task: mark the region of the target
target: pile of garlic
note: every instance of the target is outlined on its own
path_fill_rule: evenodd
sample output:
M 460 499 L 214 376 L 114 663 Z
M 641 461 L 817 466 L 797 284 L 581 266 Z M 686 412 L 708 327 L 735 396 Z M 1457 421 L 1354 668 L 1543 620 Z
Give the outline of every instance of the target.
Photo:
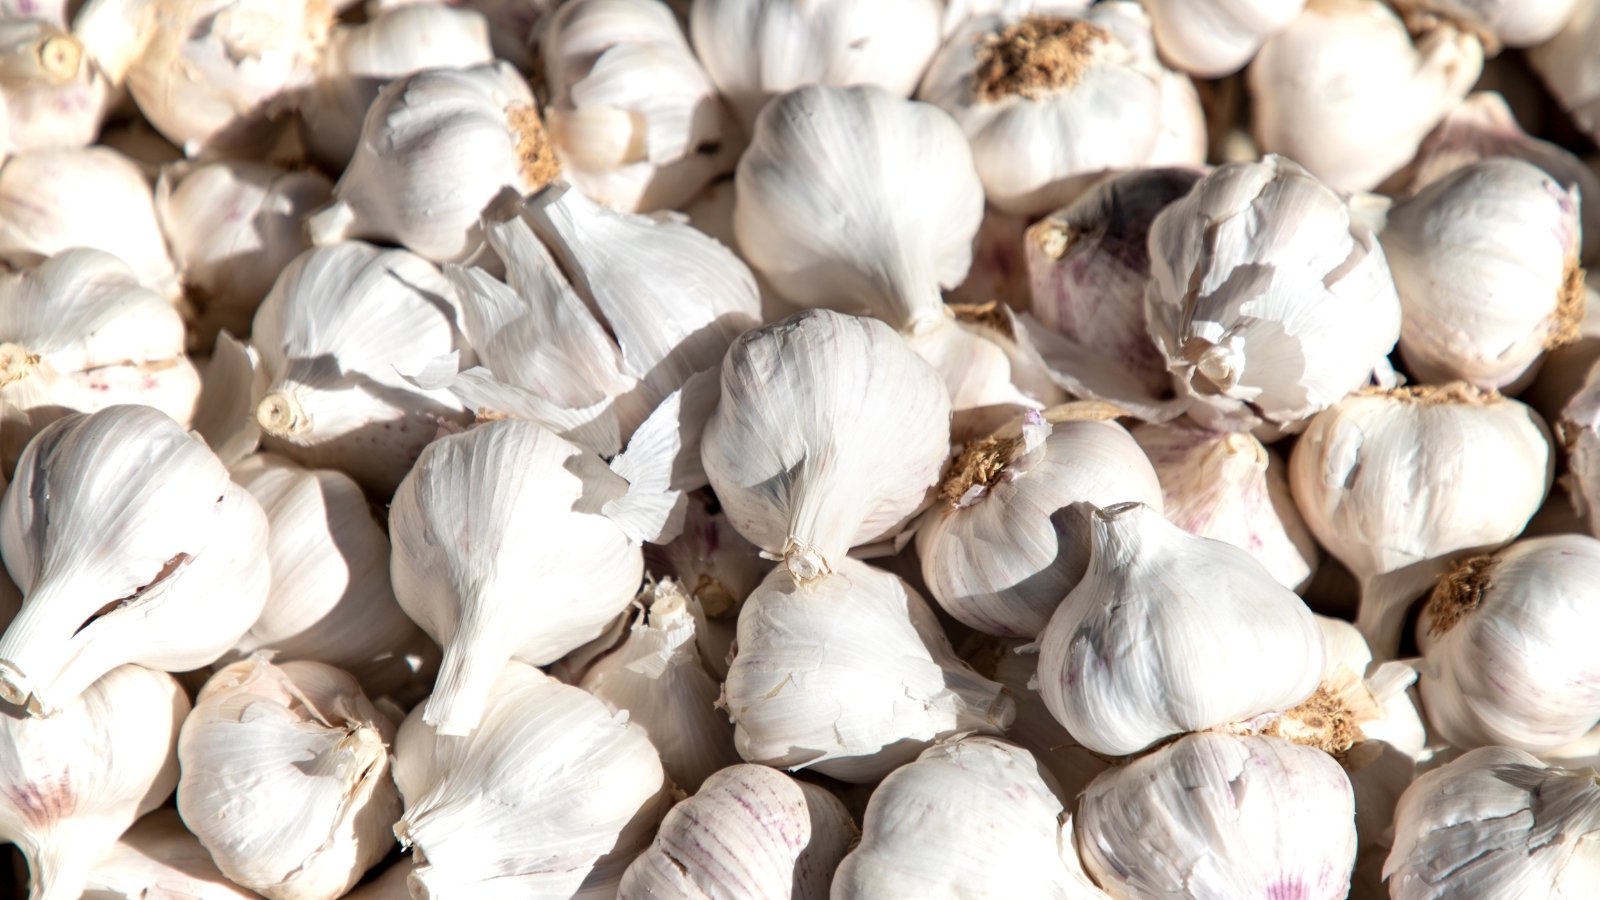
M 1109 898 L 1570 898 L 1600 896 L 1600 614 L 1585 578 L 1600 578 L 1600 274 L 1600 51 L 1598 0 L 0 0 L 0 842 L 0 894 L 37 900 L 267 897 L 271 900 Z

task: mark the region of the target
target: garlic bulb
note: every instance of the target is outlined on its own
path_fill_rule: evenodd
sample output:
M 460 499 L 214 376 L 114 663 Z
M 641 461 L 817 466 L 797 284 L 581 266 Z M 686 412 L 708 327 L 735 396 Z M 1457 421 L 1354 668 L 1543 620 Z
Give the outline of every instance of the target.
M 1180 390 L 1195 400 L 1190 414 L 1213 427 L 1244 431 L 1262 422 L 1289 430 L 1365 383 L 1397 342 L 1402 312 L 1383 252 L 1370 230 L 1352 213 L 1344 198 L 1289 160 L 1271 155 L 1260 162 L 1229 164 L 1213 170 L 1186 196 L 1158 214 L 1150 231 L 1151 279 L 1145 299 L 1150 330 Z
M 490 23 L 489 36 L 495 57 L 509 61 L 525 72 L 536 67 L 529 49 L 537 42 L 538 33 L 560 0 L 443 0 L 453 6 L 466 6 L 483 15 Z M 365 6 L 369 18 L 412 5 L 433 4 L 439 0 L 369 0 Z
M 1532 47 L 1543 44 L 1556 36 L 1582 3 L 1578 0 L 1397 0 L 1395 6 L 1405 17 L 1409 26 L 1425 26 L 1438 19 L 1457 23 L 1464 29 L 1486 36 L 1491 44 L 1515 48 Z
M 163 804 L 178 780 L 178 763 L 174 751 L 180 725 L 190 708 L 188 699 L 172 676 L 136 666 L 114 667 L 49 719 L 25 718 L 8 709 L 0 718 L 0 838 L 16 844 L 29 863 L 31 900 L 76 900 L 82 894 L 92 868 L 139 816 Z
M 1439 900 L 1443 898 L 1546 897 L 1558 900 L 1591 896 L 1595 869 L 1600 863 L 1600 786 L 1596 786 L 1593 770 L 1576 771 L 1550 767 L 1525 751 L 1491 746 L 1473 751 L 1420 777 L 1403 795 L 1395 820 L 1395 844 L 1383 871 L 1395 900 Z
M 386 85 L 368 110 L 356 152 L 334 189 L 336 203 L 309 219 L 310 236 L 319 245 L 355 237 L 396 243 L 437 262 L 464 260 L 481 245 L 480 218 L 504 191 L 523 197 L 553 180 L 560 173 L 525 80 L 507 63 L 502 62 L 460 70 L 432 68 Z
M 298 660 L 275 665 L 258 656 L 223 668 L 207 682 L 184 724 L 177 748 L 182 771 L 177 790 L 178 811 L 228 879 L 274 900 L 339 897 L 389 852 L 390 829 L 400 814 L 400 797 L 389 777 L 388 745 L 395 726 L 368 701 L 351 675 L 322 663 Z
M 989 203 L 1008 213 L 1037 216 L 1069 202 L 1107 171 L 1167 165 L 1201 165 L 1205 159 L 1205 125 L 1195 89 L 1186 77 L 1166 69 L 1157 59 L 1148 16 L 1135 3 L 1112 0 L 1095 4 L 1030 4 L 1025 16 L 985 15 L 974 17 L 948 38 L 930 66 L 917 95 L 949 112 L 967 136 Z
M 1553 456 L 1547 428 L 1537 414 L 1523 404 L 1459 384 L 1362 391 L 1313 418 L 1291 453 L 1289 477 L 1297 505 L 1316 540 L 1359 579 L 1362 597 L 1357 623 L 1378 660 L 1393 658 L 1399 646 L 1404 619 L 1412 599 L 1427 589 L 1455 555 L 1496 547 L 1514 538 L 1540 505 L 1551 483 Z
M 1134 753 L 1172 735 L 1201 730 L 1292 707 L 1310 696 L 1320 680 L 1323 664 L 1322 641 L 1313 616 L 1301 600 L 1275 580 L 1247 551 L 1222 542 L 1193 536 L 1166 521 L 1157 510 L 1139 503 L 1121 503 L 1089 512 L 1092 553 L 1084 577 L 1059 605 L 1039 637 L 1038 688 L 1050 712 L 1083 747 L 1113 756 Z
M 1351 786 L 1338 764 L 1324 752 L 1271 737 L 1241 737 L 1219 734 L 1194 734 L 1099 777 L 1083 794 L 1076 819 L 1077 845 L 1088 873 L 1115 897 L 1294 897 L 1312 900 L 1346 898 L 1357 847 Z
M 1600 360 L 1600 268 L 1588 273 L 1585 283 L 1584 317 L 1578 324 L 1579 337 L 1576 341 L 1559 346 L 1546 354 L 1532 383 L 1519 395 L 1519 399 L 1534 408 L 1559 431 L 1563 431 L 1564 407 L 1576 401 L 1595 362 Z M 1560 435 L 1569 442 L 1569 472 L 1571 468 L 1571 433 Z
M 1081 500 L 1101 507 L 1133 500 L 1161 509 L 1161 488 L 1155 471 L 1126 431 L 1111 418 L 1116 412 L 1083 402 L 1030 415 L 985 439 L 967 443 L 951 463 L 938 487 L 938 502 L 920 521 L 917 532 L 917 552 L 928 591 L 946 612 L 977 631 L 1007 637 L 1036 637 L 1061 601 L 1083 575 L 1089 561 L 1088 522 L 1068 507 Z
M 935 745 L 885 779 L 868 802 L 860 844 L 843 860 L 834 879 L 834 898 L 896 897 L 956 898 L 1054 897 L 1081 900 L 1106 897 L 1084 874 L 1072 843 L 1070 815 L 1040 773 L 1038 763 L 1027 750 L 997 738 L 974 736 Z
M 153 897 L 169 897 L 187 900 L 249 900 L 259 896 L 227 881 L 197 838 L 187 830 L 176 809 L 162 808 L 141 817 L 94 866 L 88 874 L 82 900 L 146 900 Z
M 1596 59 L 1593 49 L 1600 34 L 1600 7 L 1593 3 L 1579 3 L 1561 31 L 1547 42 L 1528 51 L 1528 62 L 1541 77 L 1545 85 L 1571 116 L 1574 123 L 1592 138 L 1600 138 L 1600 60 Z
M 707 476 L 735 528 L 765 552 L 780 556 L 796 580 L 809 581 L 833 571 L 850 548 L 880 537 L 916 510 L 937 478 L 948 446 L 949 400 L 934 371 L 882 322 L 814 309 L 742 335 L 731 345 L 721 370 L 721 398 L 704 432 L 702 458 Z M 893 384 L 893 392 L 863 391 L 862 385 Z
M 1401 299 L 1403 318 L 1399 347 L 1411 373 L 1427 384 L 1462 379 L 1482 389 L 1499 389 L 1524 383 L 1544 350 L 1576 339 L 1586 296 L 1579 262 L 1580 230 L 1577 189 L 1566 189 L 1535 165 L 1515 159 L 1489 159 L 1462 167 L 1393 204 L 1380 238 Z
M 550 663 L 592 638 L 633 599 L 643 572 L 639 545 L 599 510 L 603 501 L 623 493 L 628 485 L 596 456 L 527 421 L 500 420 L 430 443 L 397 491 L 390 510 L 391 574 L 399 605 L 446 650 L 435 692 L 426 705 L 423 719 L 444 735 L 465 735 L 477 727 L 495 679 L 510 658 L 536 664 Z
M 591 665 L 578 685 L 643 726 L 660 755 L 668 777 L 684 791 L 697 792 L 708 775 L 740 761 L 733 745 L 733 731 L 726 714 L 716 709 L 721 687 L 702 663 L 696 639 L 697 624 L 690 608 L 691 599 L 677 582 L 667 578 L 648 586 L 639 598 L 645 605 L 634 620 L 626 639 L 617 648 Z
M 0 504 L 0 551 L 26 602 L 0 639 L 0 699 L 28 707 L 29 714 L 45 716 L 71 702 L 101 675 L 127 662 L 170 671 L 187 671 L 216 661 L 255 621 L 267 598 L 266 519 L 253 497 L 228 480 L 226 469 L 204 445 L 163 414 L 145 406 L 114 406 L 91 415 L 75 414 L 52 422 L 31 441 L 17 466 L 15 479 Z
M 393 830 L 404 846 L 413 847 L 417 866 L 410 878 L 414 897 L 567 897 L 578 893 L 608 861 L 629 858 L 646 846 L 666 807 L 667 787 L 660 763 L 643 730 L 582 690 L 558 683 L 532 667 L 514 661 L 498 673 L 484 707 L 482 726 L 468 737 L 437 737 L 419 705 L 401 725 L 394 747 L 394 779 L 405 802 L 405 814 Z
M 375 495 L 389 495 L 443 421 L 465 421 L 459 402 L 446 391 L 422 391 L 402 377 L 461 347 L 452 288 L 428 261 L 402 250 L 382 249 L 361 242 L 344 242 L 303 252 L 284 270 L 254 316 L 252 338 L 267 385 L 253 401 L 265 448 L 288 456 L 304 466 L 336 468 L 349 474 Z
M 1155 41 L 1164 59 L 1179 69 L 1199 77 L 1218 78 L 1239 70 L 1254 57 L 1264 40 L 1289 25 L 1306 4 L 1306 0 L 1146 0 Z
M 825 789 L 763 766 L 745 764 L 731 766 L 713 774 L 695 794 L 667 813 L 652 844 L 630 865 L 622 880 L 619 899 L 697 896 L 757 900 L 827 900 L 835 868 L 858 833 L 843 803 Z
M 784 567 L 774 569 L 746 602 L 740 614 L 736 654 L 724 686 L 724 706 L 736 724 L 735 741 L 740 755 L 749 761 L 793 769 L 808 768 L 844 781 L 866 783 L 877 780 L 937 740 L 960 732 L 1000 733 L 1013 719 L 1013 704 L 999 685 L 980 676 L 956 657 L 927 603 L 900 578 L 845 556 L 824 576 L 802 584 Z
M 689 19 L 695 50 L 716 86 L 745 123 L 753 123 L 769 98 L 807 85 L 818 84 L 827 86 L 874 85 L 900 97 L 910 96 L 939 43 L 942 6 L 937 0 L 778 0 L 702 0 L 692 5 Z
M 0 158 L 24 151 L 88 146 L 93 143 L 112 101 L 109 87 L 77 38 L 43 19 L 10 15 L 0 19 L 0 116 L 5 128 L 0 128 Z
M 670 8 L 655 0 L 579 0 L 563 5 L 550 20 L 542 36 L 541 57 L 551 97 L 546 113 L 550 136 L 568 179 L 587 195 L 609 207 L 627 211 L 680 208 L 716 176 L 732 170 L 742 145 L 742 133 L 691 48 Z
M 1218 433 L 1180 423 L 1138 426 L 1132 433 L 1160 479 L 1165 513 L 1169 520 L 1191 534 L 1222 541 L 1249 551 L 1281 584 L 1295 591 L 1307 586 L 1317 566 L 1319 549 L 1295 506 L 1285 474 L 1285 461 L 1249 433 Z
M 1421 141 L 1445 113 L 1464 98 L 1481 72 L 1484 50 L 1477 36 L 1446 23 L 1430 29 L 1413 42 L 1400 18 L 1378 0 L 1313 0 L 1288 27 L 1265 41 L 1248 71 L 1255 135 L 1263 150 L 1292 158 L 1333 187 L 1342 190 L 1370 190 L 1410 160 Z
M 166 299 L 140 286 L 134 274 L 122 260 L 97 250 L 73 248 L 44 261 L 37 269 L 0 276 L 0 466 L 13 468 L 25 444 L 48 423 L 71 412 L 91 412 L 121 403 L 137 403 L 155 407 L 181 424 L 189 424 L 200 389 L 199 374 L 183 352 L 184 328 L 178 313 Z
M 191 310 L 191 341 L 202 350 L 209 349 L 217 331 L 226 330 L 238 337 L 248 337 L 252 318 L 278 276 L 294 258 L 310 246 L 304 234 L 304 219 L 330 199 L 331 182 L 313 170 L 287 170 L 266 164 L 241 161 L 220 161 L 195 165 L 179 165 L 166 169 L 156 185 L 155 208 L 182 279 L 185 299 Z

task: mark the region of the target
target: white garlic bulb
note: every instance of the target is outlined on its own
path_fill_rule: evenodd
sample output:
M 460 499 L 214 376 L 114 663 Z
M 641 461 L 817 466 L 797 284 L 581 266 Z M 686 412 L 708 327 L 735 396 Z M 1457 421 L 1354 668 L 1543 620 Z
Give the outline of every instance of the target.
M 1157 59 L 1148 17 L 1136 3 L 1113 0 L 1078 9 L 1031 3 L 1026 15 L 985 15 L 974 17 L 948 38 L 932 62 L 917 95 L 949 112 L 966 134 L 989 203 L 1008 213 L 1036 216 L 1069 202 L 1108 171 L 1167 165 L 1201 165 L 1205 158 L 1205 127 L 1197 93 L 1187 77 L 1168 70 Z
M 286 455 L 305 466 L 336 468 L 349 474 L 375 495 L 389 495 L 443 421 L 466 421 L 459 403 L 449 392 L 420 390 L 403 377 L 460 348 L 453 289 L 433 265 L 414 254 L 355 241 L 307 250 L 288 265 L 258 309 L 253 322 L 252 339 L 266 385 L 253 401 L 265 448 Z
M 393 242 L 436 262 L 464 260 L 481 246 L 480 218 L 504 191 L 522 197 L 553 181 L 559 170 L 526 81 L 506 62 L 463 69 L 430 69 L 386 84 L 368 110 L 354 156 L 333 190 L 337 202 L 308 220 L 311 238 L 319 245 L 354 238 Z
M 1497 547 L 1516 536 L 1540 505 L 1550 486 L 1554 461 L 1547 428 L 1537 414 L 1523 404 L 1459 384 L 1365 391 L 1352 395 L 1313 419 L 1290 454 L 1290 482 L 1297 505 L 1316 540 L 1355 575 L 1362 587 L 1357 623 L 1378 660 L 1395 656 L 1409 603 L 1430 586 L 1455 555 Z
M 1570 114 L 1574 123 L 1592 138 L 1600 138 L 1600 62 L 1592 51 L 1600 34 L 1600 7 L 1593 3 L 1579 3 L 1561 31 L 1547 42 L 1528 51 L 1528 61 L 1549 90 Z
M 226 880 L 196 836 L 188 831 L 175 809 L 161 808 L 141 817 L 94 866 L 88 874 L 82 900 L 146 900 L 153 897 L 169 897 L 187 900 L 250 900 L 259 896 Z
M 226 469 L 204 444 L 159 411 L 143 406 L 116 406 L 94 413 L 69 415 L 49 425 L 28 444 L 0 508 L 0 551 L 26 602 L 0 639 L 0 697 L 42 716 L 69 703 L 100 676 L 120 664 L 133 663 L 169 671 L 186 671 L 214 662 L 249 628 L 264 607 L 268 588 L 266 518 L 249 492 L 229 482 Z
M 968 442 L 950 464 L 938 488 L 938 503 L 918 522 L 917 552 L 928 591 L 946 612 L 977 631 L 1007 637 L 1034 637 L 1042 630 L 1060 602 L 1082 576 L 1089 562 L 1088 522 L 1069 507 L 1080 500 L 1100 507 L 1131 500 L 1162 508 L 1161 489 L 1156 472 L 1126 431 L 1112 419 L 1116 411 L 1081 402 L 1033 414 L 982 440 Z
M 1439 19 L 1455 22 L 1464 28 L 1484 36 L 1492 51 L 1500 46 L 1519 48 L 1541 45 L 1555 37 L 1582 4 L 1581 0 L 1398 0 L 1394 5 L 1406 18 L 1413 30 Z
M 1351 785 L 1338 764 L 1324 751 L 1269 737 L 1241 737 L 1219 734 L 1194 734 L 1099 777 L 1083 794 L 1076 819 L 1077 845 L 1088 873 L 1115 897 L 1296 897 L 1308 900 L 1336 900 L 1347 896 L 1357 843 Z
M 190 423 L 201 387 L 198 373 L 183 351 L 185 326 L 168 300 L 141 286 L 126 263 L 98 250 L 72 249 L 49 258 L 36 269 L 0 276 L 0 466 L 13 468 L 26 442 L 51 421 L 71 412 L 90 412 L 121 403 L 139 403 L 157 408 L 181 424 Z
M 669 811 L 652 843 L 629 867 L 621 883 L 618 900 L 687 896 L 774 900 L 827 900 L 834 871 L 858 832 L 843 803 L 824 788 L 798 780 L 766 766 L 740 764 L 719 770 L 692 796 Z
M 405 802 L 405 814 L 393 830 L 404 846 L 413 848 L 417 865 L 410 877 L 413 897 L 569 897 L 592 885 L 610 861 L 625 864 L 647 844 L 665 810 L 668 786 L 658 758 L 642 729 L 580 689 L 561 684 L 528 665 L 512 662 L 498 673 L 484 707 L 481 727 L 468 737 L 440 737 L 425 721 L 421 705 L 402 723 L 394 747 L 393 777 Z
M 901 97 L 910 96 L 939 43 L 943 5 L 935 0 L 702 0 L 692 5 L 689 19 L 695 50 L 718 89 L 746 124 L 754 122 L 769 98 L 814 83 L 827 86 L 874 85 Z
M 24 16 L 0 18 L 0 112 L 0 158 L 24 151 L 87 146 L 94 142 L 113 100 L 109 86 L 77 38 L 46 20 Z
M 948 446 L 949 399 L 934 370 L 911 352 L 902 339 L 881 322 L 815 309 L 744 334 L 733 343 L 721 368 L 721 398 L 703 434 L 702 459 L 706 473 L 734 528 L 764 551 L 782 558 L 789 572 L 802 582 L 820 577 L 839 565 L 850 548 L 883 536 L 917 509 L 936 480 Z M 894 384 L 894 392 L 862 391 L 862 385 Z
M 1462 379 L 1484 390 L 1522 385 L 1545 350 L 1577 339 L 1586 294 L 1579 265 L 1580 231 L 1577 190 L 1567 189 L 1532 163 L 1501 157 L 1466 165 L 1393 204 L 1380 237 L 1401 301 L 1403 317 L 1399 346 L 1409 371 L 1426 384 Z
M 1042 897 L 1084 900 L 1107 897 L 1084 874 L 1071 838 L 1071 816 L 1041 774 L 1039 764 L 1027 750 L 993 737 L 973 736 L 932 746 L 910 763 L 890 773 L 874 791 L 866 809 L 860 844 L 843 860 L 834 879 L 833 896 L 845 900 L 870 897 L 975 898 Z
M 91 869 L 139 816 L 163 804 L 179 780 L 175 748 L 181 724 L 191 705 L 177 682 L 167 674 L 131 665 L 112 669 L 49 719 L 25 718 L 8 709 L 0 718 L 0 838 L 17 845 L 29 863 L 31 900 L 77 900 L 83 892 Z
M 1089 512 L 1092 553 L 1084 577 L 1059 605 L 1039 638 L 1038 688 L 1052 714 L 1085 748 L 1112 755 L 1130 755 L 1168 736 L 1220 726 L 1297 705 L 1315 691 L 1323 669 L 1323 642 L 1310 610 L 1243 549 L 1183 532 L 1152 508 L 1139 503 L 1122 503 Z
M 513 63 L 521 70 L 529 71 L 536 67 L 530 50 L 537 42 L 539 31 L 560 0 L 444 0 L 452 6 L 466 6 L 483 15 L 490 23 L 490 40 L 495 56 Z M 368 0 L 366 7 L 369 17 L 413 5 L 433 4 L 438 0 Z
M 1211 425 L 1244 431 L 1261 422 L 1290 429 L 1364 384 L 1393 347 L 1400 333 L 1401 309 L 1381 246 L 1342 196 L 1284 157 L 1268 156 L 1263 161 L 1222 165 L 1203 178 L 1188 195 L 1163 209 L 1150 230 L 1151 279 L 1146 296 L 1146 317 L 1180 390 L 1196 400 L 1189 414 Z
M 745 760 L 793 769 L 809 768 L 843 781 L 866 783 L 877 780 L 939 739 L 970 730 L 998 734 L 1013 720 L 1013 705 L 1001 686 L 980 676 L 956 656 L 927 603 L 900 578 L 847 557 L 836 562 L 832 573 L 800 584 L 787 568 L 775 568 L 746 602 L 740 614 L 736 654 L 724 686 L 724 706 L 736 724 L 735 744 Z
M 1264 40 L 1289 25 L 1306 4 L 1306 0 L 1145 0 L 1151 21 L 1155 41 L 1164 59 L 1179 69 L 1199 77 L 1218 78 L 1239 70 L 1254 57 Z
M 401 812 L 399 795 L 390 779 L 387 746 L 394 736 L 394 725 L 369 702 L 351 675 L 322 663 L 298 660 L 275 665 L 259 657 L 227 666 L 208 679 L 182 729 L 178 749 L 181 772 L 177 790 L 178 811 L 228 879 L 274 900 L 317 900 L 341 896 L 390 850 L 391 829 Z

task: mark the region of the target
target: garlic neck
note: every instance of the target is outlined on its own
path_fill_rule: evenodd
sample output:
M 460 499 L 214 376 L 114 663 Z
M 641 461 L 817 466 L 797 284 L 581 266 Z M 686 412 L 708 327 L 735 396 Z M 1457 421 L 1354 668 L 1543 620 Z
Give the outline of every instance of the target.
M 297 393 L 290 391 L 278 391 L 266 395 L 257 406 L 255 419 L 264 432 L 272 436 L 287 439 L 306 434 L 311 430 L 312 424 L 310 416 L 305 410 Z
M 26 378 L 38 367 L 41 357 L 37 354 L 30 353 L 25 347 L 15 343 L 0 343 L 0 389 Z
M 1015 96 L 1028 100 L 1038 100 L 1073 86 L 1093 61 L 1099 48 L 1110 41 L 1111 35 L 1103 29 L 1083 21 L 1056 16 L 1030 16 L 982 39 L 977 51 L 977 63 L 973 77 L 973 88 L 978 100 L 992 102 Z

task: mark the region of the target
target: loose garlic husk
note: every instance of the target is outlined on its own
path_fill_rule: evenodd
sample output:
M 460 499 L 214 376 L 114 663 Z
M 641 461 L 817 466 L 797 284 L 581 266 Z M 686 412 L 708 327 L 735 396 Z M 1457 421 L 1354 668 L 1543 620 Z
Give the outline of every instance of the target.
M 1038 763 L 1026 749 L 993 737 L 973 736 L 932 746 L 915 760 L 889 774 L 874 791 L 867 806 L 860 844 L 844 858 L 834 879 L 833 896 L 845 900 L 870 897 L 971 898 L 1044 897 L 1084 900 L 1107 897 L 1085 875 L 1072 842 L 1071 816 L 1042 775 Z
M 459 897 L 569 897 L 593 885 L 615 861 L 623 865 L 647 845 L 670 800 L 660 761 L 642 729 L 582 690 L 558 683 L 531 666 L 513 662 L 497 675 L 483 710 L 482 726 L 468 737 L 438 737 L 418 706 L 401 725 L 394 747 L 393 775 L 405 803 L 405 814 L 393 830 L 403 845 L 413 848 L 417 866 L 410 878 L 413 896 L 443 900 Z
M 1396 0 L 1394 5 L 1414 31 L 1427 27 L 1442 19 L 1485 37 L 1491 51 L 1501 46 L 1513 48 L 1536 47 L 1554 38 L 1572 17 L 1575 9 L 1583 4 L 1579 0 Z
M 756 900 L 827 900 L 834 871 L 858 832 L 842 802 L 825 789 L 764 766 L 743 764 L 727 767 L 713 774 L 695 794 L 669 811 L 652 843 L 628 868 L 617 895 L 620 900 L 696 896 Z
M 154 406 L 182 425 L 190 423 L 200 390 L 200 376 L 183 351 L 184 326 L 177 312 L 166 299 L 141 286 L 129 266 L 114 256 L 95 250 L 73 248 L 44 261 L 37 269 L 0 276 L 0 468 L 11 470 L 27 442 L 47 424 L 71 412 L 90 412 L 126 402 Z
M 1362 588 L 1357 624 L 1378 660 L 1394 658 L 1411 600 L 1427 589 L 1455 556 L 1500 546 L 1516 536 L 1541 504 L 1550 486 L 1554 461 L 1548 430 L 1537 414 L 1523 404 L 1460 384 L 1366 391 L 1354 394 L 1312 419 L 1290 454 L 1290 482 L 1297 505 L 1316 540 L 1355 575 Z
M 1052 714 L 1083 747 L 1110 755 L 1131 755 L 1169 736 L 1215 727 L 1292 707 L 1314 693 L 1323 671 L 1323 642 L 1310 610 L 1242 548 L 1185 533 L 1150 506 L 1134 502 L 1089 511 L 1092 552 L 1084 577 L 1062 602 L 1039 637 L 1038 688 Z
M 1593 50 L 1600 37 L 1600 5 L 1589 2 L 1580 4 L 1562 29 L 1553 39 L 1528 51 L 1528 61 L 1550 91 L 1569 113 L 1576 125 L 1592 138 L 1600 139 L 1600 63 Z
M 1036 216 L 1069 202 L 1107 171 L 1169 165 L 1201 165 L 1205 159 L 1205 128 L 1197 94 L 1187 77 L 1166 69 L 1157 58 L 1149 18 L 1136 3 L 1114 0 L 1095 4 L 1028 3 L 1025 15 L 980 15 L 968 21 L 948 39 L 931 64 L 917 95 L 950 113 L 966 135 L 989 203 L 1008 213 Z
M 1483 47 L 1477 37 L 1446 23 L 1429 30 L 1414 45 L 1401 19 L 1378 0 L 1311 0 L 1293 23 L 1266 41 L 1247 71 L 1254 107 L 1254 133 L 1264 151 L 1291 157 L 1331 186 L 1341 190 L 1370 190 L 1407 163 L 1438 120 L 1465 97 L 1482 69 Z
M 1088 522 L 1068 507 L 1081 500 L 1101 507 L 1131 500 L 1162 508 L 1161 489 L 1156 472 L 1126 431 L 1113 420 L 1116 411 L 1080 402 L 1033 414 L 982 440 L 968 442 L 950 464 L 938 488 L 938 501 L 918 524 L 916 542 L 924 580 L 933 597 L 947 613 L 975 630 L 1004 637 L 1034 637 L 1042 630 L 1061 601 L 1083 575 L 1089 561 Z
M 356 152 L 334 189 L 336 203 L 309 219 L 309 233 L 317 245 L 358 238 L 395 242 L 436 263 L 466 259 L 481 246 L 480 218 L 505 192 L 522 197 L 548 184 L 560 173 L 526 81 L 506 62 L 459 70 L 429 69 L 386 85 L 368 110 Z
M 90 415 L 77 414 L 55 421 L 36 436 L 22 455 L 13 483 L 0 503 L 0 551 L 26 602 L 0 639 L 0 699 L 27 707 L 31 715 L 47 715 L 67 704 L 106 672 L 127 662 L 170 671 L 186 671 L 214 662 L 247 630 L 261 612 L 268 592 L 266 517 L 246 490 L 230 482 L 223 464 L 200 442 L 159 411 L 143 406 L 115 406 Z
M 468 416 L 448 391 L 417 389 L 404 376 L 461 347 L 453 289 L 434 266 L 414 254 L 355 241 L 305 251 L 284 270 L 254 316 L 251 339 L 267 386 L 252 399 L 257 421 L 263 431 L 263 446 L 308 467 L 336 468 L 350 475 L 375 495 L 390 495 L 443 421 L 464 422 Z
M 30 900 L 77 900 L 83 892 L 91 869 L 139 816 L 163 804 L 179 777 L 175 748 L 181 723 L 191 708 L 187 697 L 172 676 L 132 665 L 113 668 L 50 719 L 25 718 L 10 709 L 0 715 L 0 838 L 18 845 L 30 869 Z
M 1236 72 L 1254 57 L 1265 39 L 1288 26 L 1306 5 L 1306 0 L 1145 0 L 1155 41 L 1164 59 L 1175 67 L 1198 77 L 1216 78 Z
M 1285 472 L 1286 462 L 1249 433 L 1218 433 L 1180 423 L 1139 426 L 1131 432 L 1161 480 L 1164 513 L 1170 521 L 1194 535 L 1223 541 L 1248 551 L 1282 584 L 1294 591 L 1306 587 L 1315 572 L 1320 551 L 1295 506 Z
M 978 675 L 956 656 L 926 602 L 900 578 L 847 557 L 836 562 L 832 573 L 802 584 L 784 567 L 775 568 L 746 602 L 739 619 L 737 651 L 724 686 L 724 706 L 736 723 L 735 744 L 745 760 L 791 769 L 808 768 L 844 781 L 869 784 L 911 759 L 935 741 L 962 732 L 1000 733 L 1013 719 L 1014 706 L 1000 685 Z
M 1186 197 L 1171 204 L 1156 217 L 1150 232 L 1151 279 L 1145 299 L 1149 327 L 1180 390 L 1195 402 L 1189 414 L 1211 427 L 1243 431 L 1262 423 L 1289 430 L 1366 383 L 1394 346 L 1400 332 L 1401 307 L 1381 246 L 1341 196 L 1289 159 L 1270 155 L 1260 162 L 1223 165 L 1204 177 Z
M 734 527 L 756 546 L 782 560 L 800 582 L 822 577 L 841 563 L 849 549 L 881 537 L 918 509 L 937 478 L 948 447 L 949 399 L 934 370 L 909 350 L 904 341 L 882 322 L 815 309 L 744 334 L 733 343 L 721 368 L 721 398 L 703 434 L 702 459 L 707 476 Z M 862 391 L 861 385 L 893 384 L 894 392 Z
M 228 665 L 207 681 L 183 727 L 177 748 L 182 772 L 177 789 L 178 810 L 227 878 L 272 900 L 329 900 L 342 895 L 390 850 L 391 829 L 401 813 L 400 797 L 389 776 L 388 744 L 393 738 L 395 725 L 369 702 L 352 676 L 323 662 L 293 661 L 275 665 L 260 657 Z
M 1488 159 L 1456 170 L 1392 205 L 1380 238 L 1400 297 L 1403 317 L 1399 346 L 1409 371 L 1425 384 L 1464 380 L 1486 391 L 1523 385 L 1545 350 L 1576 340 L 1584 306 L 1583 270 L 1579 267 L 1580 233 L 1577 189 L 1568 190 L 1533 164 L 1513 159 Z
M 1336 900 L 1347 896 L 1357 845 L 1352 790 L 1348 779 L 1333 758 L 1320 750 L 1269 737 L 1193 734 L 1122 767 L 1107 771 L 1084 792 L 1076 818 L 1076 842 L 1087 872 L 1114 897 L 1293 897 L 1308 900 Z
M 85 147 L 94 142 L 113 99 L 107 83 L 77 38 L 43 19 L 19 16 L 0 18 L 0 112 L 0 159 L 19 152 L 60 148 Z
M 931 0 L 703 0 L 692 5 L 689 19 L 694 48 L 718 89 L 746 124 L 753 123 L 769 98 L 813 83 L 828 86 L 873 85 L 901 97 L 910 96 L 939 44 L 943 3 Z
M 226 880 L 198 839 L 188 831 L 175 809 L 162 808 L 141 817 L 94 866 L 88 874 L 82 900 L 145 900 L 160 897 L 188 900 L 250 900 L 259 896 Z

